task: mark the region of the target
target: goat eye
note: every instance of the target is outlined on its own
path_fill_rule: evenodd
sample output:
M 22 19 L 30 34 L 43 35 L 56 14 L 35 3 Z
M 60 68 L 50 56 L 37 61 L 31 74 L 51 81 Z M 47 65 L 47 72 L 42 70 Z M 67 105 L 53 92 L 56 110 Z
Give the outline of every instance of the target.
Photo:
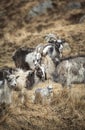
M 13 79 L 8 79 L 8 82 L 11 82 L 12 80 Z

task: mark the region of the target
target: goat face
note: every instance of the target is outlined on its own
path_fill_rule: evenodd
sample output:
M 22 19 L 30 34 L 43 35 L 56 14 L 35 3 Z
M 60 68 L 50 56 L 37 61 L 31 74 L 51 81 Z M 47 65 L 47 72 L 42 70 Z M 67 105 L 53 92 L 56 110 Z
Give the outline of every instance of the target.
M 9 71 L 6 71 L 6 70 L 2 70 L 2 72 L 0 72 L 0 77 L 2 75 L 3 76 L 3 79 L 0 79 L 1 82 L 0 82 L 0 103 L 7 103 L 7 104 L 10 104 L 12 102 L 12 89 L 15 89 L 16 86 L 16 76 L 12 74 L 9 73 Z M 2 73 L 2 74 L 1 74 Z
M 14 86 L 12 87 L 16 86 L 16 79 L 15 75 L 11 74 L 14 72 L 14 69 L 6 66 L 1 69 L 3 70 L 0 70 L 0 85 L 4 84 L 5 79 L 6 80 L 8 84 L 9 87 Z
M 45 67 L 41 65 L 40 67 L 39 65 L 35 67 L 36 71 L 36 75 L 43 81 L 47 78 L 46 77 Z
M 44 55 L 48 55 L 53 59 L 55 57 L 59 58 L 60 57 L 60 53 L 58 47 L 56 50 L 56 46 L 53 44 L 49 44 L 45 46 L 43 50 L 43 55 L 46 56 Z
M 49 33 L 51 34 L 48 34 L 44 37 L 46 41 L 46 42 L 51 43 L 54 41 L 56 41 L 57 37 L 53 34 Z
M 16 88 L 17 80 L 18 76 L 17 78 L 16 76 L 12 74 L 8 74 L 5 78 L 7 82 L 9 88 L 14 89 Z
M 63 39 L 61 39 L 57 37 L 53 34 L 48 34 L 45 36 L 45 40 L 49 43 L 47 44 L 50 45 L 55 46 L 57 54 L 58 52 L 59 54 L 59 56 L 62 57 L 63 43 L 65 43 L 65 40 Z M 43 53 L 46 54 L 47 54 L 47 53 L 51 55 L 48 55 L 54 58 L 53 56 L 52 56 L 54 51 L 53 48 L 48 46 L 49 47 L 44 48 L 44 49 Z M 48 53 L 48 52 L 49 52 L 50 53 Z M 55 54 L 55 53 L 54 52 L 54 54 Z
M 55 42 L 56 47 L 59 49 L 59 52 L 62 52 L 63 48 L 63 43 L 64 45 L 65 41 L 64 39 L 57 39 Z

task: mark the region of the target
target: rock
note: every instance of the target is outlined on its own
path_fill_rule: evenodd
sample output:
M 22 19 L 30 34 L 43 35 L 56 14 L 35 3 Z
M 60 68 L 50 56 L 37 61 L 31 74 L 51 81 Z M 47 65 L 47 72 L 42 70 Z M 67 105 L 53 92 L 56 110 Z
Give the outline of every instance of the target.
M 84 15 L 80 18 L 79 23 L 84 23 L 85 21 L 85 15 Z
M 34 7 L 29 11 L 26 17 L 26 22 L 30 20 L 30 18 L 32 18 L 42 14 L 46 13 L 47 9 L 52 9 L 53 8 L 52 1 L 50 0 L 46 0 L 48 1 L 45 1 Z
M 79 2 L 69 2 L 67 6 L 68 9 L 71 10 L 76 9 L 80 9 L 81 7 L 81 3 Z

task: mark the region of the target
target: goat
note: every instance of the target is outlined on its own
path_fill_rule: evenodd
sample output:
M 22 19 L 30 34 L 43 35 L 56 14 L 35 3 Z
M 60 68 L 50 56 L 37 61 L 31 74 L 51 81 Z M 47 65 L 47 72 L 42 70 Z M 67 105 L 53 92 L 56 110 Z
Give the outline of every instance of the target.
M 21 103 L 25 102 L 24 101 L 25 90 L 26 91 L 32 89 L 34 86 L 35 85 L 39 83 L 39 82 L 44 80 L 45 77 L 43 76 L 45 75 L 43 70 L 41 68 L 37 67 L 35 70 L 31 70 L 25 71 L 19 68 L 16 69 L 14 73 L 18 78 L 17 79 L 16 91 L 19 91 L 19 95 L 21 98 Z
M 53 75 L 53 77 L 54 81 L 55 81 L 62 84 L 64 87 L 65 85 L 70 87 L 72 85 L 70 84 L 79 83 L 85 83 L 85 56 L 74 56 L 76 57 L 71 57 L 64 59 L 61 60 L 59 64 L 58 64 L 56 69 Z
M 46 40 L 48 44 L 47 43 L 43 50 L 44 55 L 45 54 L 49 54 L 48 55 L 52 57 L 50 58 L 54 58 L 58 52 L 59 54 L 59 56 L 62 57 L 63 44 L 66 42 L 65 39 L 62 39 L 57 37 L 53 34 L 48 34 L 45 36 L 45 40 Z
M 23 68 L 21 69 L 28 70 L 33 69 L 35 68 L 34 61 L 35 61 L 37 60 L 40 65 L 41 59 L 42 61 L 42 56 L 49 55 L 55 63 L 57 63 L 59 58 L 60 58 L 60 54 L 61 46 L 60 41 L 61 41 L 61 44 L 62 42 L 61 40 L 58 40 L 57 40 L 57 42 L 49 43 L 45 45 L 41 45 L 41 44 L 37 46 L 35 47 L 37 48 L 26 48 L 28 49 L 24 48 L 20 48 L 15 51 L 12 57 L 13 61 L 15 62 L 15 66 L 18 68 Z
M 29 70 L 27 71 L 24 70 L 19 68 L 16 68 L 14 72 L 14 73 L 18 78 L 17 77 L 17 82 L 15 91 L 18 92 L 18 97 L 20 97 L 20 100 L 22 104 L 24 101 L 25 91 L 27 91 L 26 88 L 27 87 L 26 84 L 27 76 L 29 75 L 30 71 Z
M 12 95 L 13 91 L 11 90 L 14 90 L 16 87 L 17 80 L 16 82 L 17 77 L 14 75 L 8 72 L 9 71 L 0 70 L 0 102 L 1 104 L 4 103 L 8 104 L 12 103 Z
M 37 88 L 35 91 L 34 96 L 35 94 L 34 103 L 38 103 L 41 102 L 41 104 L 46 105 L 44 104 L 49 104 L 53 95 L 53 87 L 51 86 L 47 86 L 49 87 L 41 88 Z
M 41 54 L 37 52 L 37 49 L 35 48 L 19 48 L 13 53 L 12 58 L 14 62 L 16 67 L 19 68 L 26 70 L 34 69 L 35 68 L 34 63 L 34 61 L 35 59 L 40 61 L 41 59 Z

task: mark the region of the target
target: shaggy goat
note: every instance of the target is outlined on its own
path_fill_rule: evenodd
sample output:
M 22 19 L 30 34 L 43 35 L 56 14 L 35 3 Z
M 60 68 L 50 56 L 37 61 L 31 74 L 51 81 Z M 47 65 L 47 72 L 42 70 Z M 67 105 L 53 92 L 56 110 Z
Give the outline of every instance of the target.
M 33 86 L 41 81 L 43 81 L 45 79 L 44 75 L 45 75 L 43 70 L 42 69 L 37 67 L 35 70 L 31 70 L 25 71 L 21 69 L 17 68 L 15 72 L 13 73 L 18 77 L 17 80 L 16 91 L 19 91 L 19 96 L 21 97 L 21 101 L 23 104 L 24 100 L 25 90 L 26 92 L 28 88 L 28 90 L 32 89 Z
M 0 103 L 4 103 L 8 104 L 12 103 L 12 93 L 13 91 L 12 90 L 16 88 L 16 86 L 17 80 L 16 82 L 17 77 L 14 75 L 9 73 L 8 71 L 0 70 Z
M 15 91 L 19 92 L 18 93 L 19 98 L 20 96 L 21 102 L 22 104 L 24 101 L 24 97 L 26 88 L 26 84 L 27 76 L 29 75 L 30 71 L 28 70 L 29 71 L 25 71 L 19 68 L 17 68 L 14 72 L 14 73 L 18 78 L 17 77 L 17 82 Z
M 85 56 L 75 56 L 77 57 L 72 57 L 64 59 L 59 63 L 57 67 L 55 73 L 54 71 L 53 77 L 54 81 L 55 81 L 62 84 L 64 87 L 64 85 L 71 86 L 71 84 L 76 83 L 85 83 Z
M 53 59 L 56 57 L 59 58 L 57 56 L 61 57 L 62 55 L 63 45 L 65 42 L 65 40 L 63 39 L 58 38 L 53 34 L 48 34 L 45 36 L 45 40 L 49 43 L 47 44 L 46 45 L 43 50 L 43 53 L 44 55 L 47 54 Z
M 45 45 L 41 45 L 40 43 L 37 47 L 36 45 L 36 48 L 30 48 L 24 49 L 26 48 L 20 48 L 15 51 L 12 57 L 13 61 L 14 61 L 17 68 L 21 68 L 25 70 L 34 69 L 35 69 L 35 64 L 36 60 L 40 65 L 42 58 L 42 56 L 49 55 L 52 59 L 54 62 L 54 63 L 58 64 L 56 63 L 60 61 L 59 60 L 61 53 L 63 41 L 61 39 L 59 40 L 53 41 L 52 43 L 48 43 Z

